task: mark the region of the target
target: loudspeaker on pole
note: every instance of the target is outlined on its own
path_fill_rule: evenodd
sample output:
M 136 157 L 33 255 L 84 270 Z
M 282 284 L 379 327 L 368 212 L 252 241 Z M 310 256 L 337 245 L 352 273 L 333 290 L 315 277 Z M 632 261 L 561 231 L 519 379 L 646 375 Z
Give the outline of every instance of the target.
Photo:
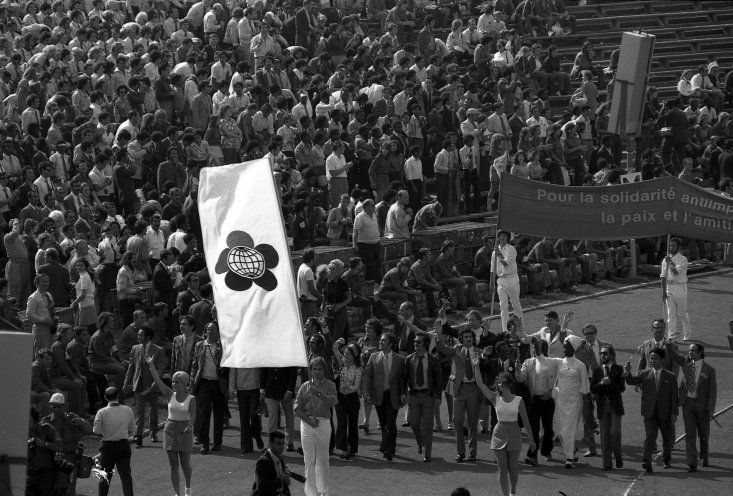
M 647 83 L 651 68 L 655 39 L 654 35 L 641 32 L 623 32 L 619 61 L 615 82 L 608 127 L 608 131 L 615 134 L 628 135 L 640 134 L 643 115 L 644 101 Z

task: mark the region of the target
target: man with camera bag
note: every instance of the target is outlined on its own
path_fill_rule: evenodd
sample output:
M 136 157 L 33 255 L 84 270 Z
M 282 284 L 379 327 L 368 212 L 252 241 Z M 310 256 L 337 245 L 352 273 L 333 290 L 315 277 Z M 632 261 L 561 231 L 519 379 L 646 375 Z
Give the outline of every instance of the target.
M 84 435 L 92 434 L 92 425 L 83 418 L 73 413 L 66 413 L 65 408 L 66 402 L 62 393 L 54 393 L 50 400 L 51 414 L 43 418 L 40 422 L 52 426 L 61 438 L 61 447 L 60 451 L 66 463 L 56 473 L 56 488 L 59 494 L 65 494 L 71 496 L 76 495 L 77 469 L 78 457 L 83 456 L 84 446 L 82 440 Z

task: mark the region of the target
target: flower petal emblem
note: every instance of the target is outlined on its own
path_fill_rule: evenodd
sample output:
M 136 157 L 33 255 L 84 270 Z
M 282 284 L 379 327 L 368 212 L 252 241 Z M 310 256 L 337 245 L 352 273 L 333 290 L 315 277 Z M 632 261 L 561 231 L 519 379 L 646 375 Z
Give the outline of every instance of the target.
M 279 256 L 276 250 L 270 245 L 266 244 L 254 245 L 254 240 L 249 234 L 243 231 L 233 231 L 227 237 L 227 248 L 222 251 L 215 267 L 215 273 L 220 274 L 226 273 L 225 280 L 226 285 L 233 291 L 247 291 L 253 283 L 267 291 L 271 291 L 275 289 L 278 283 L 277 279 L 270 269 L 276 267 L 279 262 Z

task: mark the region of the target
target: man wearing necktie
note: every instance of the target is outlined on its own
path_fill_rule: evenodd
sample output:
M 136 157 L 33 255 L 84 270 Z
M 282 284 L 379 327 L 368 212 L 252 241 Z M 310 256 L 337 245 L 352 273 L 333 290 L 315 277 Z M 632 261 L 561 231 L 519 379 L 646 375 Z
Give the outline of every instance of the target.
M 474 331 L 469 328 L 464 330 L 460 337 L 462 343 L 450 348 L 443 344 L 442 327 L 437 327 L 436 348 L 452 360 L 451 374 L 445 391 L 453 397 L 454 409 L 453 421 L 455 432 L 457 453 L 456 462 L 461 463 L 465 461 L 464 418 L 467 414 L 468 420 L 468 432 L 469 456 L 468 461 L 472 462 L 477 460 L 477 435 L 480 405 L 482 396 L 473 373 L 472 356 L 483 358 L 482 351 L 474 347 Z M 482 360 L 482 369 L 486 369 L 486 361 Z M 493 349 L 486 351 L 492 353 Z
M 377 411 L 382 434 L 380 450 L 388 461 L 392 461 L 396 447 L 396 428 L 397 413 L 400 407 L 406 403 L 406 382 L 403 377 L 405 370 L 405 359 L 393 351 L 398 343 L 395 335 L 390 333 L 384 333 L 379 340 L 380 352 L 371 355 L 363 375 L 364 387 L 364 398 L 372 401 Z
M 587 324 L 583 327 L 582 331 L 585 338 L 583 343 L 576 353 L 576 357 L 583 362 L 587 369 L 589 378 L 593 377 L 594 371 L 600 366 L 602 359 L 600 354 L 601 348 L 607 344 L 597 339 L 598 331 L 595 325 L 591 324 Z M 597 448 L 595 440 L 595 428 L 598 424 L 593 414 L 594 407 L 593 402 L 593 397 L 589 396 L 583 407 L 584 429 L 584 441 L 586 442 L 587 450 L 583 456 L 586 457 L 592 457 L 597 456 Z
M 158 398 L 160 393 L 155 386 L 154 382 L 146 361 L 146 357 L 153 357 L 151 365 L 159 369 L 162 352 L 161 348 L 152 343 L 154 332 L 153 328 L 144 323 L 138 332 L 138 345 L 133 346 L 131 353 L 131 361 L 126 373 L 123 390 L 125 393 L 133 392 L 135 397 L 135 413 L 136 431 L 135 442 L 137 448 L 141 448 L 144 428 L 146 406 L 150 406 L 150 442 L 158 442 L 156 434 L 158 427 Z
M 704 467 L 708 467 L 708 450 L 710 431 L 710 421 L 715 411 L 717 392 L 716 370 L 702 359 L 705 359 L 704 347 L 700 344 L 694 343 L 689 346 L 687 363 L 681 367 L 678 378 L 680 404 L 683 408 L 683 414 L 688 472 L 696 472 L 698 463 L 697 439 L 699 436 L 699 462 Z
M 624 414 L 623 402 L 621 393 L 625 391 L 624 374 L 623 368 L 615 362 L 616 355 L 613 345 L 603 344 L 600 348 L 600 366 L 595 368 L 592 373 L 590 389 L 596 399 L 598 420 L 600 424 L 600 435 L 603 467 L 604 471 L 612 470 L 612 454 L 615 458 L 616 465 L 619 469 L 623 467 L 621 438 L 621 418 Z
M 428 352 L 431 338 L 428 334 L 421 332 L 414 336 L 415 352 L 406 358 L 404 378 L 406 382 L 405 388 L 409 390 L 409 421 L 418 446 L 418 454 L 423 454 L 423 461 L 427 463 L 431 460 L 435 399 L 439 399 L 441 394 L 442 374 L 439 359 Z
M 662 361 L 666 355 L 664 349 L 656 348 L 649 353 L 650 368 L 639 371 L 636 375 L 632 375 L 630 361 L 625 364 L 625 379 L 627 384 L 642 387 L 641 409 L 646 435 L 643 447 L 643 459 L 642 468 L 649 473 L 653 472 L 651 460 L 656 443 L 658 432 L 661 432 L 663 445 L 663 461 L 665 470 L 671 468 L 671 453 L 674 441 L 674 433 L 673 428 L 679 409 L 677 380 L 676 375 L 662 367 Z

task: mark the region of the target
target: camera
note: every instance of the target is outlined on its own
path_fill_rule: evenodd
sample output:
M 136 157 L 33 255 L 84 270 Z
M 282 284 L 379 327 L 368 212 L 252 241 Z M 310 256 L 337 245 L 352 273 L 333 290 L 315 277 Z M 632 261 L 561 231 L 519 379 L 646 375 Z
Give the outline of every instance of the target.
M 326 305 L 326 318 L 334 318 L 335 316 L 335 305 Z

